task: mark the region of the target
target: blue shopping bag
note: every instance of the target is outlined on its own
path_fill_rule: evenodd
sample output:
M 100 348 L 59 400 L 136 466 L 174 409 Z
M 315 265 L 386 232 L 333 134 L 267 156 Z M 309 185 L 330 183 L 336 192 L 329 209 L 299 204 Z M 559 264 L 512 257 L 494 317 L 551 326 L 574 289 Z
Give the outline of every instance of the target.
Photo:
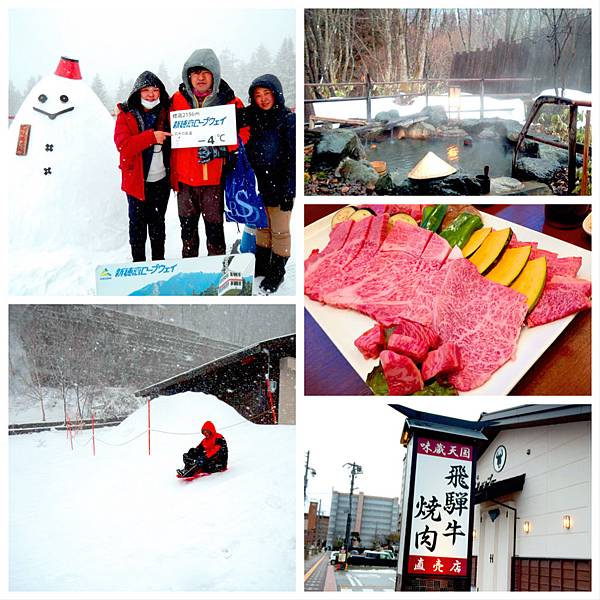
M 225 213 L 226 221 L 241 223 L 259 229 L 268 227 L 267 215 L 261 198 L 257 188 L 256 178 L 249 161 L 242 141 L 238 137 L 238 154 L 236 163 L 233 169 L 227 174 L 225 182 Z

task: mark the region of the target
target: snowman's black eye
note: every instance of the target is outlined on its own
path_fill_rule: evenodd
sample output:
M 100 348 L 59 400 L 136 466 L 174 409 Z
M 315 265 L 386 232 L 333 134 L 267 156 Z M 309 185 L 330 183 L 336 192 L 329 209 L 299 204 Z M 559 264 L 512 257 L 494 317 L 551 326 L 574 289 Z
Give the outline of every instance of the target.
M 67 97 L 69 96 L 63 95 L 60 96 L 60 101 L 64 103 L 68 102 L 69 98 Z
M 38 101 L 41 103 L 45 103 L 47 100 L 47 96 L 45 94 L 41 94 L 40 96 L 39 94 Z

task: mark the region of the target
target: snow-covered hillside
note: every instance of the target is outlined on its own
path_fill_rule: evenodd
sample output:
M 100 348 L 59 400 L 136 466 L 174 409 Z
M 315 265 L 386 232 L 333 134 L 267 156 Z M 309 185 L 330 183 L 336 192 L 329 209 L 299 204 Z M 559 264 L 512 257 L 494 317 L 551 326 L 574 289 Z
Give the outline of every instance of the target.
M 84 295 L 95 295 L 95 269 L 99 264 L 122 263 L 131 259 L 130 249 L 127 235 L 123 235 L 123 245 L 118 249 L 100 253 L 86 252 L 68 246 L 52 251 L 44 247 L 44 240 L 31 239 L 28 250 L 20 249 L 10 252 L 9 277 L 9 295 L 57 295 L 61 296 Z M 176 195 L 172 193 L 169 202 L 165 219 L 166 229 L 165 258 L 181 258 L 181 238 Z M 295 294 L 295 257 L 297 250 L 293 241 L 292 256 L 286 266 L 286 277 L 275 295 L 291 296 Z M 225 223 L 226 248 L 231 249 L 236 239 L 241 238 L 242 225 L 239 232 L 236 223 Z M 206 255 L 205 240 L 202 221 L 199 228 L 201 242 L 200 255 Z M 127 198 L 122 192 L 122 219 L 127 222 Z M 67 240 L 72 233 L 64 229 L 63 236 Z M 62 227 L 53 218 L 54 227 Z M 255 293 L 257 292 L 259 279 L 255 284 Z M 147 251 L 149 257 L 149 242 Z
M 111 591 L 145 592 L 168 591 L 293 591 L 295 581 L 295 428 L 288 426 L 259 426 L 246 421 L 236 411 L 213 396 L 188 392 L 174 396 L 157 398 L 151 402 L 151 456 L 148 452 L 146 407 L 139 409 L 117 427 L 96 430 L 96 457 L 92 455 L 91 432 L 80 431 L 75 438 L 73 451 L 63 431 L 9 437 L 9 591 L 52 591 L 56 592 Z M 201 440 L 200 429 L 205 420 L 212 420 L 228 442 L 230 457 L 228 471 L 191 481 L 182 481 L 175 478 L 175 469 L 181 465 L 181 454 Z

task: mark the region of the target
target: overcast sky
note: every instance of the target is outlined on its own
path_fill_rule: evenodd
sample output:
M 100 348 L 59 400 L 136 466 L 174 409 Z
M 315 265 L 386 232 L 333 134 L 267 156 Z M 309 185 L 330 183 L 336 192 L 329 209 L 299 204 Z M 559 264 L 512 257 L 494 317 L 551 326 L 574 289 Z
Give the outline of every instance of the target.
M 401 497 L 402 460 L 406 450 L 399 444 L 405 418 L 400 412 L 389 407 L 388 403 L 408 406 L 414 409 L 470 420 L 477 420 L 483 412 L 490 412 L 527 403 L 517 398 L 487 399 L 475 399 L 471 397 L 429 398 L 422 397 L 417 399 L 371 397 L 357 398 L 318 398 L 306 397 L 299 408 L 304 460 L 306 456 L 306 451 L 310 451 L 310 466 L 318 472 L 315 477 L 308 475 L 307 501 L 321 501 L 322 514 L 329 515 L 332 488 L 339 492 L 348 493 L 350 488 L 350 469 L 342 465 L 354 462 L 363 467 L 363 473 L 355 478 L 355 493 L 363 492 L 367 495 L 390 497 Z
M 156 70 L 163 61 L 171 77 L 180 76 L 183 63 L 195 49 L 209 47 L 219 54 L 228 48 L 238 59 L 247 61 L 254 50 L 262 43 L 273 56 L 279 49 L 285 37 L 290 37 L 295 43 L 295 10 L 229 8 L 222 10 L 202 4 L 160 3 L 160 10 L 155 3 L 136 3 L 133 9 L 128 2 L 115 7 L 102 2 L 64 8 L 9 9 L 9 77 L 18 89 L 23 89 L 31 76 L 44 76 L 54 72 L 61 56 L 79 59 L 83 78 L 89 85 L 98 72 L 108 89 L 117 88 L 120 76 L 125 80 L 135 77 L 144 70 Z

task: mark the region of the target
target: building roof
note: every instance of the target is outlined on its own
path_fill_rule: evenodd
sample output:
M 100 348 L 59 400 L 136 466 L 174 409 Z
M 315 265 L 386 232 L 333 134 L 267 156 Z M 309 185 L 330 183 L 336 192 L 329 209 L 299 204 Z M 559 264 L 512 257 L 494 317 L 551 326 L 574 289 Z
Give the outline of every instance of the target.
M 534 427 L 577 421 L 591 420 L 591 404 L 547 404 L 523 405 L 490 413 L 482 413 L 477 421 L 472 421 L 420 411 L 398 404 L 388 405 L 407 417 L 404 427 L 402 439 L 408 443 L 413 429 L 430 429 L 452 435 L 472 437 L 478 440 L 477 446 L 480 454 L 486 449 L 500 431 L 507 429 Z
M 135 396 L 150 396 L 155 397 L 159 395 L 172 393 L 179 385 L 196 378 L 212 374 L 227 367 L 243 361 L 254 355 L 258 355 L 262 353 L 268 353 L 270 357 L 279 359 L 283 357 L 296 355 L 295 344 L 295 334 L 288 334 L 259 342 L 232 352 L 221 357 L 179 374 L 146 387 L 135 392 Z

